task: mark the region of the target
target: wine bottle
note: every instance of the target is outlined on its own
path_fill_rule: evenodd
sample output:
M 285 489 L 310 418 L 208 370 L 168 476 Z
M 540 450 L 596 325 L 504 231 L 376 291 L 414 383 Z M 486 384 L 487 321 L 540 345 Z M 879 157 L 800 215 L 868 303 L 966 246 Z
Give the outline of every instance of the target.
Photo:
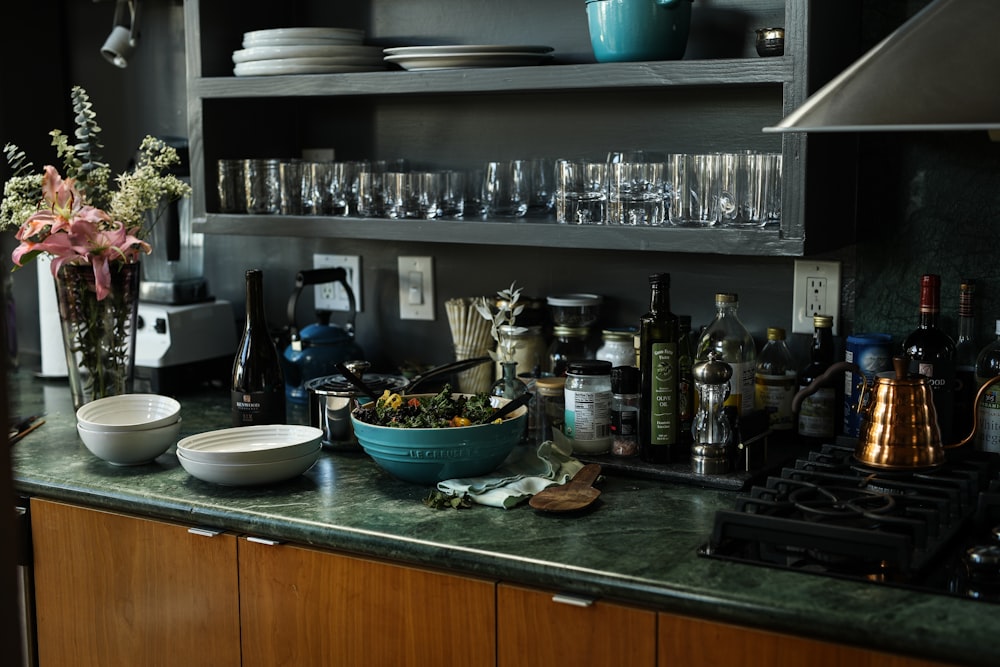
M 976 362 L 980 349 L 975 338 L 975 296 L 976 284 L 974 279 L 962 279 L 959 295 L 958 324 L 958 335 L 956 342 L 954 424 L 954 430 L 956 438 L 963 438 L 971 432 L 974 422 L 973 405 L 978 387 L 976 380 Z
M 832 379 L 812 394 L 804 398 L 800 406 L 797 423 L 798 429 L 798 440 L 804 444 L 815 446 L 832 443 L 835 435 L 837 406 L 842 403 L 838 400 L 838 391 L 843 383 Z M 798 375 L 799 389 L 803 389 L 828 370 L 835 360 L 835 348 L 832 331 L 833 316 L 815 315 L 813 319 L 814 328 L 813 341 L 810 353 L 810 361 Z
M 670 312 L 670 273 L 660 273 L 649 276 L 650 290 L 650 310 L 640 318 L 640 385 L 639 453 L 641 460 L 653 463 L 670 463 L 687 461 L 691 449 L 683 445 L 679 436 L 680 409 L 678 395 L 679 355 L 678 347 L 679 325 L 677 316 Z
M 708 361 L 708 352 L 714 350 L 719 354 L 720 360 L 729 364 L 733 371 L 730 383 L 730 394 L 724 405 L 728 412 L 734 410 L 737 415 L 749 415 L 754 411 L 755 397 L 755 382 L 756 350 L 753 338 L 738 317 L 738 295 L 733 293 L 717 293 L 715 297 L 716 315 L 713 321 L 707 327 L 699 340 L 696 355 L 696 362 Z
M 233 364 L 231 387 L 232 422 L 234 426 L 243 426 L 285 423 L 285 386 L 277 350 L 269 332 L 265 316 L 262 271 L 257 268 L 246 271 L 246 316 L 244 328 Z
M 786 342 L 785 329 L 776 327 L 768 327 L 767 332 L 768 341 L 758 357 L 755 376 L 755 408 L 767 414 L 769 428 L 776 433 L 781 432 L 787 434 L 791 432 L 793 424 L 792 401 L 797 389 L 796 383 L 797 377 L 794 360 Z
M 680 440 L 687 447 L 691 446 L 694 440 L 692 430 L 695 413 L 695 386 L 693 373 L 694 357 L 694 344 L 691 333 L 691 315 L 679 315 L 678 365 L 678 394 L 679 408 Z
M 931 387 L 938 424 L 943 442 L 948 443 L 953 441 L 953 423 L 955 368 L 955 344 L 949 335 L 939 327 L 940 301 L 940 275 L 927 274 L 922 276 L 921 283 L 918 327 L 904 339 L 903 354 L 909 361 L 909 374 L 926 376 Z

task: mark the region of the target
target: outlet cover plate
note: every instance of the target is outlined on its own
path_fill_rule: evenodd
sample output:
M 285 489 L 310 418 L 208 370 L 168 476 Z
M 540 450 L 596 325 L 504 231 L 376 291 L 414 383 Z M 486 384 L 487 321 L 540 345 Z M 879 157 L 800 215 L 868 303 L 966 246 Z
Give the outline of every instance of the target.
M 399 291 L 400 320 L 435 320 L 433 261 L 433 257 L 403 256 L 398 256 Z
M 814 333 L 813 315 L 820 314 L 833 316 L 833 334 L 838 336 L 841 274 L 841 263 L 836 261 L 795 260 L 794 267 L 792 332 L 810 334 Z
M 362 312 L 362 297 L 360 263 L 360 256 L 313 254 L 313 268 L 331 268 L 344 267 L 347 274 L 347 282 L 350 286 L 355 298 L 357 312 Z M 313 286 L 315 290 L 314 297 L 315 309 L 331 311 L 349 311 L 350 307 L 346 292 L 340 283 L 326 283 Z

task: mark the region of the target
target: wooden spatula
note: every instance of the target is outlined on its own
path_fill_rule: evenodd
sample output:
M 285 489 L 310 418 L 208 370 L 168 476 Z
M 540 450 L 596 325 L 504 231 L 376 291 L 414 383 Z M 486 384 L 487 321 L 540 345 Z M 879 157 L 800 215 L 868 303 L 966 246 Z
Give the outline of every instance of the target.
M 600 496 L 601 492 L 592 485 L 601 472 L 601 465 L 591 463 L 581 468 L 567 484 L 550 486 L 531 497 L 528 505 L 537 510 L 551 512 L 568 512 L 582 509 L 590 505 Z

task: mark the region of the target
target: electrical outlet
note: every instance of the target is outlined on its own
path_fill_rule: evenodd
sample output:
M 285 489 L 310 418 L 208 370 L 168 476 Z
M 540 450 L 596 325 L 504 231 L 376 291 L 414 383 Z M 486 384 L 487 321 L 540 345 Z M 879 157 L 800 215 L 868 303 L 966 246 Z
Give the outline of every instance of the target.
M 796 260 L 794 267 L 792 333 L 812 334 L 814 330 L 813 315 L 829 315 L 833 317 L 833 333 L 837 336 L 839 325 L 840 284 L 841 264 L 836 261 L 820 261 Z
M 398 263 L 400 320 L 434 320 L 434 292 L 433 257 L 398 256 Z
M 362 298 L 360 264 L 360 256 L 313 254 L 313 267 L 318 269 L 344 267 L 346 274 L 346 281 L 350 287 L 355 297 L 356 312 L 362 312 Z M 346 292 L 339 282 L 314 285 L 315 310 L 340 311 L 350 311 L 350 304 Z

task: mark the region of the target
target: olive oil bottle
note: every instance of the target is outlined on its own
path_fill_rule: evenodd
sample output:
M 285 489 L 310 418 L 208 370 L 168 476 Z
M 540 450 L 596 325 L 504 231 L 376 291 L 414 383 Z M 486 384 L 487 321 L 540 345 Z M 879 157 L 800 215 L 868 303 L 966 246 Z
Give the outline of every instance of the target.
M 640 318 L 640 370 L 641 378 L 639 428 L 639 453 L 641 460 L 653 463 L 671 463 L 688 461 L 691 448 L 680 439 L 679 362 L 679 318 L 670 311 L 670 273 L 658 273 L 650 276 L 650 310 Z

